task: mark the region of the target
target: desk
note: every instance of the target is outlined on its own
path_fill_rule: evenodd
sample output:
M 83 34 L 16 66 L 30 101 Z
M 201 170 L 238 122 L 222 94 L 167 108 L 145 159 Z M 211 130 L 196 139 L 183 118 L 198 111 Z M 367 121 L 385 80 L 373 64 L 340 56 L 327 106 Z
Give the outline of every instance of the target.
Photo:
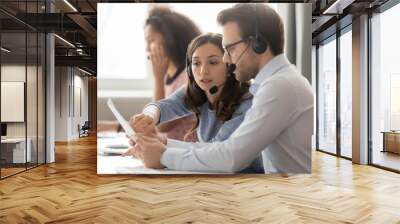
M 26 138 L 28 143 L 25 152 L 25 138 L 7 138 L 5 139 L 1 139 L 2 151 L 2 156 L 6 161 L 6 163 L 20 163 L 31 162 L 31 145 L 32 143 L 30 138 Z
M 220 173 L 213 173 L 195 172 L 179 171 L 164 169 L 153 169 L 145 168 L 141 160 L 135 158 L 131 156 L 125 156 L 127 157 L 119 156 L 105 156 L 103 151 L 110 151 L 111 149 L 107 147 L 108 145 L 123 144 L 128 144 L 128 139 L 122 134 L 117 134 L 104 137 L 97 137 L 97 174 L 222 174 Z M 115 151 L 122 151 L 119 149 Z
M 398 131 L 385 131 L 380 133 L 383 133 L 383 148 L 382 152 L 390 152 L 398 154 L 400 154 L 400 132 Z

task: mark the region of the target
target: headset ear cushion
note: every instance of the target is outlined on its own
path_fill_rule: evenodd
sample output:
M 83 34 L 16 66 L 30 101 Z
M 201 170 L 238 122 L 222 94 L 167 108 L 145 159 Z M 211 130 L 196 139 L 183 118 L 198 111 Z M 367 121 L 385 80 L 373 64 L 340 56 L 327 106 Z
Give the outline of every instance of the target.
M 252 43 L 252 47 L 255 53 L 256 52 L 257 54 L 261 54 L 265 52 L 267 48 L 267 44 L 266 41 L 265 41 L 261 38 L 260 37 L 256 37 Z
M 194 81 L 194 79 L 191 68 L 190 63 L 187 63 L 187 66 L 186 71 L 188 76 L 190 80 Z

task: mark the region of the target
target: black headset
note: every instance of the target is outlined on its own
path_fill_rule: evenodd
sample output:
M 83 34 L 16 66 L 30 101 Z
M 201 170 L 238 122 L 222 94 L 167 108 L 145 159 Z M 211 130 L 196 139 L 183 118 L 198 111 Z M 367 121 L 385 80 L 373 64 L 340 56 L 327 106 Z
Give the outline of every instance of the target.
M 262 54 L 263 53 L 267 50 L 268 46 L 268 44 L 264 37 L 260 34 L 259 29 L 259 24 L 257 14 L 257 5 L 258 4 L 254 3 L 255 21 L 256 24 L 255 29 L 255 36 L 250 36 L 251 42 L 251 46 L 254 52 L 258 54 Z M 187 73 L 189 77 L 190 80 L 194 81 L 193 73 L 192 73 L 190 60 L 191 59 L 187 58 Z M 228 71 L 228 78 L 234 78 L 234 76 L 233 71 L 234 71 L 236 67 L 234 64 L 229 64 L 231 65 L 227 65 Z
M 191 67 L 191 62 L 188 57 L 186 61 L 187 68 L 186 71 L 187 69 L 187 74 L 190 80 L 193 81 L 194 81 L 194 78 Z
M 259 23 L 257 13 L 257 5 L 256 3 L 252 3 L 254 4 L 255 20 L 255 25 L 256 23 L 255 30 L 255 35 L 254 37 L 250 37 L 252 41 L 251 44 L 251 46 L 254 52 L 258 54 L 262 54 L 263 53 L 267 50 L 268 46 L 267 42 L 264 37 L 260 34 L 259 29 Z

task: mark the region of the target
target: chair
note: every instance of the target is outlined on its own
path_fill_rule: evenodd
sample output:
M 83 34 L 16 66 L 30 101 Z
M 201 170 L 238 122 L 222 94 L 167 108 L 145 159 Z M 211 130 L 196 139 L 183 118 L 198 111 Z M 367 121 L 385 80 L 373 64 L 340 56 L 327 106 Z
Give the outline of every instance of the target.
M 78 126 L 79 136 L 79 138 L 82 137 L 87 137 L 89 134 L 90 125 L 89 121 L 85 121 L 85 122 L 82 126 L 81 128 L 79 124 Z

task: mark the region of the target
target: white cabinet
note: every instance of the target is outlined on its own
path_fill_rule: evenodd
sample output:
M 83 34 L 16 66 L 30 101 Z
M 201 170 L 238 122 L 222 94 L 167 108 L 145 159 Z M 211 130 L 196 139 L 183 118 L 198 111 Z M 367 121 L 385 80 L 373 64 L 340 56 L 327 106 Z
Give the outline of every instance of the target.
M 9 160 L 11 160 L 11 156 L 12 153 L 12 163 L 20 163 L 31 162 L 32 160 L 32 156 L 31 152 L 32 142 L 30 138 L 27 139 L 27 143 L 26 152 L 25 149 L 25 138 L 9 138 L 5 139 L 1 140 L 2 147 L 2 151 L 8 151 L 12 152 L 8 156 L 10 157 Z

